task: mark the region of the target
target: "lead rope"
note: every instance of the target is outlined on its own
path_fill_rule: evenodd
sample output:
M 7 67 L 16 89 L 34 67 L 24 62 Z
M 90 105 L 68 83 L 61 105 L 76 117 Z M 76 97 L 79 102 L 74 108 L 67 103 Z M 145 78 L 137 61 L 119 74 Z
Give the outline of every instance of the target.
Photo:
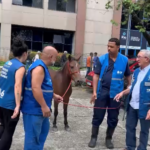
M 106 108 L 106 107 L 92 107 L 92 106 L 84 106 L 84 105 L 69 104 L 69 103 L 66 103 L 64 101 L 61 101 L 61 103 L 65 104 L 65 105 L 75 106 L 75 107 L 82 107 L 82 108 L 92 108 L 92 109 L 109 109 L 110 110 L 110 109 L 117 109 L 121 107 L 121 104 L 118 107 L 115 108 Z M 62 98 L 64 98 L 67 93 L 70 87 L 71 87 L 71 83 L 72 83 L 72 77 L 69 84 L 67 89 L 66 89 L 65 93 L 63 94 Z M 72 73 L 70 72 L 70 69 L 69 69 L 69 72 L 71 76 L 72 74 L 78 73 L 78 72 L 74 72 L 74 73 Z M 69 63 L 68 63 L 68 66 L 69 66 Z M 70 68 L 70 67 L 69 68 Z

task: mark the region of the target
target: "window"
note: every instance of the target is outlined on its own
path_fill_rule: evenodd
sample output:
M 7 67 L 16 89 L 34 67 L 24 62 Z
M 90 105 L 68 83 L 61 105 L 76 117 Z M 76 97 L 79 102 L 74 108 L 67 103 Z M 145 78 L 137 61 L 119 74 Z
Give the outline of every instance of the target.
M 49 0 L 49 4 L 48 8 L 52 10 L 55 10 L 69 12 L 75 12 L 75 0 L 68 0 L 67 2 L 64 0 Z
M 50 32 L 44 32 L 43 39 L 45 43 L 53 43 L 53 34 Z
M 64 11 L 66 11 L 66 3 L 68 3 L 62 0 L 57 0 L 57 10 Z
M 129 49 L 128 52 L 129 57 L 134 57 L 134 50 Z
M 43 0 L 13 0 L 12 3 L 14 5 L 18 5 L 30 7 L 39 8 L 43 8 Z
M 35 51 L 41 51 L 44 47 L 49 45 L 54 46 L 59 52 L 68 51 L 71 55 L 72 51 L 72 46 L 73 32 L 65 31 L 56 30 L 44 29 L 38 28 L 28 27 L 13 25 L 12 28 L 12 38 L 10 39 L 13 39 L 13 37 L 19 36 L 24 40 L 28 47 L 28 49 Z

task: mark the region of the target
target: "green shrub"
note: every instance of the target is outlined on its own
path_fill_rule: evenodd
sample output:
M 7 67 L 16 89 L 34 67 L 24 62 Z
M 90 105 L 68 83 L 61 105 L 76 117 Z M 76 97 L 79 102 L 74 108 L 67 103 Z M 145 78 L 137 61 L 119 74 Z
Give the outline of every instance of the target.
M 57 71 L 61 69 L 60 67 L 50 66 L 52 67 L 48 67 L 51 69 Z
M 58 53 L 58 55 L 56 59 L 55 65 L 56 67 L 60 67 L 61 65 L 61 58 L 64 53 Z M 68 57 L 68 56 L 71 54 L 67 54 L 67 59 Z M 73 56 L 72 55 L 72 57 L 73 57 Z
M 56 59 L 55 66 L 56 67 L 60 67 L 61 66 L 60 62 L 61 64 L 61 58 L 63 54 L 64 53 L 58 53 L 58 55 Z M 32 61 L 35 56 L 37 53 L 37 51 L 33 51 L 29 50 L 30 51 L 29 56 L 30 61 Z M 12 55 L 12 51 L 11 53 L 10 51 L 9 60 L 14 58 L 13 53 Z M 67 54 L 67 59 L 68 57 L 68 56 L 71 54 Z M 39 55 L 40 57 L 40 54 Z M 58 68 L 58 70 L 59 70 L 59 69 Z

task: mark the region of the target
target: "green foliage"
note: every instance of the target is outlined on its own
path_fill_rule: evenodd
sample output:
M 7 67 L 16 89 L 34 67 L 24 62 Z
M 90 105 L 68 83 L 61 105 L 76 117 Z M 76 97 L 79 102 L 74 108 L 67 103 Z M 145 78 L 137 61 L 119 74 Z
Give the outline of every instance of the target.
M 32 60 L 35 56 L 37 52 L 35 51 L 31 51 L 29 55 L 30 60 L 32 61 Z M 10 52 L 9 59 L 10 59 L 14 58 L 13 54 L 11 53 L 13 52 Z M 40 57 L 40 54 L 39 55 Z
M 139 25 L 138 26 L 134 26 L 141 32 L 145 32 L 146 30 L 147 29 Z
M 48 67 L 51 69 L 57 71 L 61 69 L 60 67 L 50 66 L 52 67 Z
M 55 66 L 60 67 L 61 66 L 60 62 L 61 64 L 61 58 L 63 54 L 64 53 L 59 53 L 56 60 L 55 65 Z M 68 57 L 68 56 L 71 54 L 67 54 L 67 59 Z
M 105 8 L 108 9 L 112 9 L 113 7 L 111 5 L 112 0 L 110 0 L 106 3 Z
M 134 21 L 136 25 L 136 27 L 139 31 L 143 33 L 146 32 L 146 26 L 148 25 L 148 21 L 150 21 L 150 0 L 139 0 L 136 2 L 131 1 L 133 0 L 118 0 L 117 4 L 114 9 L 118 10 L 121 9 L 122 9 L 122 12 L 125 17 L 125 18 L 122 22 L 123 25 L 127 24 L 128 22 L 129 15 L 133 16 L 132 17 L 132 21 Z M 108 1 L 105 6 L 106 9 L 112 9 L 112 3 L 111 5 L 112 0 L 108 0 Z M 111 20 L 111 23 L 114 25 L 119 25 L 114 21 L 116 20 Z M 139 16 L 141 13 L 142 11 L 143 13 L 143 17 L 139 18 Z M 149 38 L 147 38 L 147 42 L 148 40 L 150 44 L 150 35 L 149 33 Z
M 0 61 L 0 66 L 2 66 L 6 63 L 4 61 Z
M 118 25 L 117 21 L 116 23 L 115 20 L 111 20 L 111 23 L 116 26 Z

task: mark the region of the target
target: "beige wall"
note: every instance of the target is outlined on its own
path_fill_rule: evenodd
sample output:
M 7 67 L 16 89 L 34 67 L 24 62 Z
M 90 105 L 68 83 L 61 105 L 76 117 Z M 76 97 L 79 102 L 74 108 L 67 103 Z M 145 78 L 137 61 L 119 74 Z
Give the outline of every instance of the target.
M 104 54 L 107 50 L 107 44 L 110 37 L 111 39 L 112 29 L 112 25 L 110 21 L 113 17 L 113 10 L 109 10 L 109 11 L 105 9 L 105 5 L 107 1 L 101 0 L 87 0 L 86 17 L 85 33 L 84 48 L 84 54 L 87 53 L 94 52 L 98 52 L 98 54 Z
M 48 0 L 43 0 L 43 9 L 39 9 L 35 8 L 20 6 L 12 5 L 12 0 L 3 0 L 2 4 L 0 4 L 0 13 L 1 33 L 1 38 L 0 46 L 2 47 L 6 47 L 10 49 L 11 31 L 11 26 L 12 24 L 17 25 L 29 26 L 36 27 L 47 28 L 64 30 L 75 31 L 76 29 L 76 13 L 71 13 L 56 11 L 48 10 Z

